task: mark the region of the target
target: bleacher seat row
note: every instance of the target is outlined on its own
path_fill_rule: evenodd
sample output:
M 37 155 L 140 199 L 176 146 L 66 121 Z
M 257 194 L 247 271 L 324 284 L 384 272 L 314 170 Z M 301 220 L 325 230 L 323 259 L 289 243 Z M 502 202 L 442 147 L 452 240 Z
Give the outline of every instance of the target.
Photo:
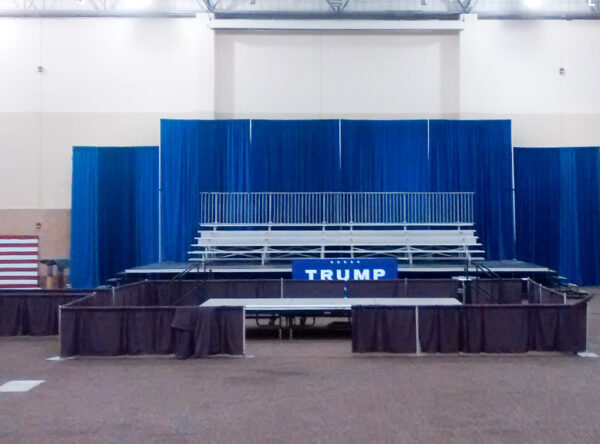
M 296 258 L 318 258 L 335 257 L 344 258 L 379 257 L 393 257 L 412 263 L 416 260 L 482 260 L 484 252 L 474 230 L 460 227 L 455 228 L 409 229 L 323 229 L 319 230 L 273 229 L 268 230 L 228 229 L 198 230 L 199 235 L 189 252 L 192 260 L 205 262 L 220 261 L 256 261 L 262 264 L 277 261 L 289 261 Z

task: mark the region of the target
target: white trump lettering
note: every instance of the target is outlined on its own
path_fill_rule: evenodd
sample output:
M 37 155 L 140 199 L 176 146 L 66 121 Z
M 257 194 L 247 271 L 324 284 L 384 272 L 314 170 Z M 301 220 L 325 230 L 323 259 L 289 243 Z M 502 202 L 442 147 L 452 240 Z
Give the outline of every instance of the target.
M 310 270 L 305 270 L 305 271 L 308 276 L 308 280 L 314 280 L 317 272 L 317 270 L 312 270 L 312 269 Z
M 378 280 L 381 277 L 385 276 L 385 270 L 381 269 L 374 269 L 373 272 L 373 278 L 374 280 Z
M 353 275 L 354 280 L 369 280 L 370 278 L 370 274 L 368 269 L 364 270 L 355 269 Z
M 349 280 L 350 276 L 350 272 L 348 269 L 342 270 L 338 269 L 337 271 L 336 269 L 336 279 L 339 280 Z M 342 272 L 344 273 L 342 277 Z
M 320 274 L 321 280 L 332 280 L 333 278 L 333 270 L 321 270 Z

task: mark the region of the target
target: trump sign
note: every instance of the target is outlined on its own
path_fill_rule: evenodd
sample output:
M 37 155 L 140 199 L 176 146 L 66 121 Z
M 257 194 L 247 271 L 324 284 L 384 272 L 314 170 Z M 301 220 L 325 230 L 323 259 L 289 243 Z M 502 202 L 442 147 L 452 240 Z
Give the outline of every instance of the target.
M 372 280 L 397 279 L 397 259 L 369 259 L 301 259 L 292 261 L 292 279 L 301 280 Z

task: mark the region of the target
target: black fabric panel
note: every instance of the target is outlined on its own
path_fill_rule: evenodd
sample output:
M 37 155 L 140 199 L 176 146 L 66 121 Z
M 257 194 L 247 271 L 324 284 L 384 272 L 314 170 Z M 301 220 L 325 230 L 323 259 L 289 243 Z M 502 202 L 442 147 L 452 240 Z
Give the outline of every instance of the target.
M 542 286 L 534 282 L 530 281 L 527 285 L 527 289 L 526 291 L 529 304 L 564 304 L 565 300 L 564 295 L 561 293 L 548 288 Z
M 56 335 L 58 332 L 58 308 L 61 303 L 66 303 L 65 298 L 47 297 L 29 297 L 24 300 L 25 304 L 23 312 L 22 326 L 23 330 L 21 333 L 33 336 Z
M 199 295 L 203 290 L 204 280 L 174 280 L 169 281 L 149 281 L 148 291 L 149 293 L 146 306 L 170 306 L 174 304 L 181 305 L 181 300 L 184 299 L 187 301 L 187 305 L 199 305 Z
M 528 306 L 513 306 L 507 307 L 486 305 L 488 306 L 464 306 L 462 312 L 462 321 L 461 335 L 462 351 L 469 353 L 522 353 L 528 350 L 529 340 Z
M 535 306 L 529 307 L 530 338 L 529 349 L 536 351 L 554 351 L 559 349 L 560 340 L 559 335 L 559 311 L 555 307 Z
M 116 355 L 169 354 L 174 352 L 174 337 L 171 326 L 175 309 L 169 308 L 150 309 L 146 308 L 133 309 L 75 308 L 73 309 L 63 309 L 61 315 L 61 356 L 84 355 L 112 356 Z
M 82 294 L 66 292 L 58 293 L 35 291 L 16 294 L 4 294 L 0 296 L 0 336 L 28 335 L 37 336 L 58 335 L 58 307 L 81 298 Z
M 330 281 L 286 280 L 283 286 L 283 297 L 288 298 L 344 298 L 344 281 Z M 280 297 L 278 295 L 274 297 Z
M 528 351 L 529 335 L 529 315 L 527 306 L 515 307 L 499 307 L 487 306 L 482 310 L 483 318 L 483 351 L 487 353 L 523 353 Z
M 413 298 L 457 298 L 458 294 L 459 282 L 451 279 L 426 279 L 422 280 L 416 279 L 407 279 L 407 288 L 406 297 Z
M 178 359 L 197 358 L 202 358 L 212 355 L 220 354 L 239 355 L 244 354 L 244 320 L 243 309 L 239 308 L 207 307 L 182 307 L 176 309 L 171 326 L 175 331 L 175 355 Z
M 352 347 L 352 351 L 359 353 L 379 351 L 382 347 L 383 341 L 383 333 L 382 323 L 378 320 L 379 314 L 377 307 L 356 306 L 351 309 Z
M 118 306 L 147 306 L 151 304 L 148 298 L 150 287 L 149 283 L 146 281 L 141 281 L 131 284 L 129 284 L 115 288 L 113 305 Z
M 280 281 L 276 280 L 210 280 L 205 282 L 204 292 L 202 296 L 207 299 L 212 298 L 280 298 Z
M 461 313 L 461 351 L 468 353 L 479 353 L 483 351 L 483 325 L 482 327 L 483 318 L 482 314 L 483 308 L 482 306 L 463 306 Z
M 478 305 L 455 307 L 419 307 L 419 336 L 422 352 L 454 353 L 460 351 L 471 353 L 523 353 L 529 350 L 575 352 L 586 350 L 586 326 L 587 300 L 574 305 Z M 399 353 L 414 352 L 414 346 L 408 347 L 414 339 L 414 321 L 404 316 L 409 309 L 414 317 L 414 308 L 406 307 L 354 307 L 352 311 L 352 346 L 354 352 L 392 352 Z M 516 284 L 509 292 L 515 294 Z
M 537 285 L 530 281 L 528 281 L 527 285 L 527 289 L 528 303 L 531 304 L 539 304 L 540 302 L 538 287 Z
M 366 352 L 416 353 L 415 311 L 414 307 L 359 306 L 352 309 L 352 351 L 361 353 Z
M 163 285 L 158 291 L 156 305 L 169 306 L 173 305 L 178 306 L 194 306 L 199 305 L 204 302 L 203 295 L 205 291 L 205 281 L 201 280 L 197 281 L 186 281 L 181 283 L 181 285 Z
M 71 307 L 89 307 L 93 306 L 97 307 L 104 306 L 112 306 L 112 297 L 111 293 L 101 292 L 103 293 L 94 293 L 87 295 L 68 304 L 70 308 Z
M 577 352 L 586 350 L 587 307 L 587 300 L 574 305 L 557 307 L 558 315 L 558 339 L 557 350 L 568 352 Z
M 577 352 L 586 350 L 587 306 L 587 300 L 573 305 L 545 306 L 541 305 L 535 306 L 529 306 L 530 338 L 529 346 L 530 350 L 543 351 Z
M 158 310 L 154 311 L 154 327 L 155 331 L 154 338 L 154 352 L 157 354 L 174 354 L 175 338 L 174 332 L 171 326 L 174 316 L 175 310 L 170 310 Z
M 406 280 L 384 280 L 380 281 L 346 281 L 347 296 L 351 298 L 367 298 L 371 297 L 394 298 L 406 297 L 406 288 L 408 284 Z
M 193 331 L 193 337 L 191 342 L 192 346 L 191 350 L 192 354 L 189 356 L 175 356 L 180 359 L 191 358 L 202 358 L 221 353 L 221 340 L 218 316 L 219 310 L 215 308 L 207 310 L 194 310 L 195 318 L 195 327 Z
M 187 293 L 175 301 L 171 306 L 195 306 L 200 305 L 207 300 L 201 297 L 202 288 L 196 288 Z
M 383 310 L 383 328 L 385 333 L 383 342 L 384 350 L 394 353 L 416 353 L 416 336 L 415 313 L 415 308 L 411 307 L 396 307 Z
M 541 294 L 541 304 L 564 304 L 564 298 L 563 294 L 551 290 L 546 288 L 542 287 Z
M 60 314 L 61 318 L 60 333 L 59 331 L 60 356 L 65 357 L 74 356 L 79 354 L 78 339 L 78 322 L 76 310 L 63 309 Z
M 460 307 L 419 307 L 419 336 L 422 351 L 428 353 L 458 353 L 460 350 Z
M 22 334 L 22 320 L 24 308 L 24 302 L 23 298 L 8 296 L 6 297 L 0 297 L 0 336 L 13 336 Z
M 127 312 L 127 340 L 125 352 L 130 355 L 149 354 L 155 353 L 155 337 L 163 332 L 156 331 L 154 319 L 155 317 L 155 312 L 150 310 L 132 310 Z
M 221 345 L 221 352 L 230 355 L 244 355 L 245 328 L 244 310 L 237 307 L 227 307 L 222 309 L 221 310 L 221 329 L 220 333 L 222 338 Z
M 78 311 L 77 315 L 79 322 L 77 333 L 79 355 L 105 356 L 113 356 L 126 354 L 126 344 L 125 346 L 127 328 L 126 321 L 126 310 L 116 309 L 105 309 L 97 310 L 91 309 Z
M 504 280 L 502 285 L 501 302 L 499 303 L 506 304 L 521 304 L 523 300 L 527 298 L 526 281 L 520 280 Z
M 523 299 L 528 297 L 525 281 L 518 279 L 492 279 L 477 279 L 477 280 L 466 282 L 465 285 L 468 295 L 468 299 L 471 304 L 521 304 Z
M 500 303 L 500 289 L 498 283 L 494 281 L 478 279 L 474 281 L 465 282 L 465 285 L 469 294 L 469 300 L 471 304 L 496 304 Z

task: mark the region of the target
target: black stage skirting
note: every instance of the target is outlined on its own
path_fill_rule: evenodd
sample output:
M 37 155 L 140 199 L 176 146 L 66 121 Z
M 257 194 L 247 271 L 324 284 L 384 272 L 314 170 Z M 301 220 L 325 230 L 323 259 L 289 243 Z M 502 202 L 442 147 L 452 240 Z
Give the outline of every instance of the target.
M 454 307 L 418 307 L 418 315 L 416 307 L 391 307 L 373 306 L 355 307 L 352 311 L 352 347 L 354 352 L 416 353 L 418 345 L 423 353 L 521 353 L 532 351 L 580 352 L 586 350 L 586 320 L 588 299 L 573 305 L 469 305 Z M 417 329 L 419 340 L 417 344 Z
M 93 293 L 81 299 L 61 307 L 60 354 L 64 357 L 79 355 L 111 356 L 128 355 L 176 354 L 178 358 L 201 357 L 216 354 L 244 354 L 244 317 L 242 308 L 210 308 L 198 307 L 197 300 L 201 283 L 190 281 L 145 281 L 120 287 L 111 292 Z
M 177 358 L 198 358 L 221 354 L 240 355 L 244 354 L 244 308 L 163 307 L 65 307 L 61 311 L 60 355 L 66 357 L 78 355 L 85 356 L 101 356 L 175 354 Z
M 180 359 L 199 358 L 220 354 L 233 355 L 244 355 L 245 328 L 244 312 L 242 308 L 181 307 L 176 309 L 171 326 L 175 331 L 175 356 Z
M 115 304 L 127 306 L 181 305 L 198 305 L 210 298 L 304 298 L 322 298 L 407 297 L 413 298 L 448 297 L 456 298 L 467 304 L 520 304 L 522 300 L 527 300 L 532 304 L 546 303 L 553 304 L 563 303 L 564 295 L 540 285 L 530 280 L 520 279 L 481 279 L 466 282 L 450 279 L 412 279 L 369 281 L 300 281 L 276 279 L 268 280 L 210 280 L 188 281 L 143 281 L 118 287 L 116 291 Z
M 90 291 L 0 291 L 0 335 L 57 335 L 60 326 L 61 356 L 88 355 L 106 356 L 150 354 L 174 354 L 178 357 L 201 357 L 214 354 L 243 354 L 243 310 L 232 308 L 199 308 L 200 304 L 213 297 L 225 298 L 378 297 L 454 297 L 466 304 L 458 307 L 421 307 L 418 311 L 418 330 L 420 350 L 424 352 L 456 353 L 551 351 L 585 351 L 585 339 L 587 301 L 567 306 L 564 295 L 531 281 L 518 279 L 482 280 L 463 282 L 451 279 L 374 281 L 297 281 L 276 279 L 263 280 L 144 281 L 107 290 Z M 353 310 L 353 350 L 358 352 L 379 351 L 412 353 L 417 350 L 416 308 L 412 307 L 364 307 Z
M 58 335 L 58 307 L 83 297 L 90 292 L 85 291 L 53 290 L 20 290 L 18 291 L 0 291 L 0 336 L 15 336 L 26 335 L 37 336 Z

